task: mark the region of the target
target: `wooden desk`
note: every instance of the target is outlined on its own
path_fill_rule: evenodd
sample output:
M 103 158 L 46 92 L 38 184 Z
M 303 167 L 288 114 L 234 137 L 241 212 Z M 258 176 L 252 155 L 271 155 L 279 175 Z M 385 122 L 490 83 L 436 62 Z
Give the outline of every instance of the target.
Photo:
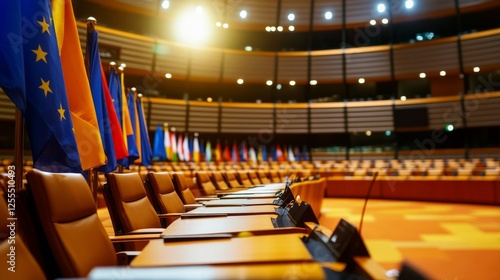
M 240 199 L 224 199 L 207 201 L 203 203 L 204 206 L 209 207 L 231 206 L 244 206 L 265 205 L 277 205 L 273 203 L 276 199 L 277 198 L 264 198 L 258 199 L 246 198 L 242 198 Z
M 274 192 L 270 193 L 257 193 L 253 194 L 251 193 L 242 193 L 238 192 L 236 193 L 229 194 L 223 195 L 219 198 L 222 199 L 247 199 L 272 198 L 277 199 L 277 197 Z
M 131 262 L 130 267 L 136 267 L 174 266 L 191 265 L 209 265 L 218 264 L 222 265 L 233 264 L 283 263 L 288 262 L 304 263 L 313 262 L 312 257 L 301 240 L 302 234 L 282 234 L 278 235 L 265 235 L 215 240 L 194 241 L 182 242 L 168 242 L 166 243 L 162 240 L 151 240 L 141 253 Z
M 232 265 L 202 266 L 161 267 L 138 268 L 124 267 L 98 267 L 93 269 L 89 274 L 88 278 L 94 280 L 100 280 L 117 279 L 117 275 L 122 279 L 157 279 L 168 280 L 191 279 L 222 280 L 245 279 L 308 279 L 312 280 L 323 279 L 327 279 L 320 263 L 284 263 L 262 264 Z
M 178 219 L 173 222 L 165 229 L 161 235 L 163 237 L 168 237 L 198 235 L 223 234 L 232 234 L 233 236 L 237 236 L 241 233 L 256 235 L 287 233 L 306 233 L 306 229 L 297 227 L 275 228 L 270 219 L 277 216 L 273 215 L 251 215 L 249 216 L 234 216 L 220 217 L 204 218 L 182 219 Z
M 257 205 L 253 206 L 238 206 L 216 207 L 199 207 L 188 212 L 184 215 L 195 214 L 226 214 L 230 216 L 249 215 L 259 215 L 268 214 L 266 215 L 273 214 L 278 215 L 274 209 L 278 206 L 266 205 Z

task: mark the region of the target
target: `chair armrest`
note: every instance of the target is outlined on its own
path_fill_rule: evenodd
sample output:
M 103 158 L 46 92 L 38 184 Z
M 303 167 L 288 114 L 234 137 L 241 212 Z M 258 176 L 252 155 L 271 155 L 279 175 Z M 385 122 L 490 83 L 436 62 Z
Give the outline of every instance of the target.
M 153 239 L 157 239 L 160 238 L 160 234 L 154 233 L 149 233 L 144 234 L 136 234 L 113 236 L 109 236 L 110 239 L 112 243 L 130 242 L 139 241 L 145 241 Z
M 138 229 L 127 233 L 128 235 L 141 234 L 153 234 L 157 233 L 160 234 L 166 229 L 164 228 L 144 228 L 142 229 Z
M 204 206 L 203 205 L 203 204 L 184 204 L 184 206 L 187 212 L 188 211 Z
M 133 259 L 140 254 L 140 251 L 121 251 L 116 253 L 118 264 L 119 265 L 128 266 Z
M 206 201 L 213 200 L 217 200 L 220 198 L 216 197 L 204 197 L 200 198 L 195 198 L 196 201 Z

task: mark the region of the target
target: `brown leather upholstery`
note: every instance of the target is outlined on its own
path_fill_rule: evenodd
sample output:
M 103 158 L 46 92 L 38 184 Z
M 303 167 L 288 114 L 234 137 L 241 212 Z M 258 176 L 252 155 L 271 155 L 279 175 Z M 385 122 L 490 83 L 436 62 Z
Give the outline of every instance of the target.
M 189 187 L 187 180 L 182 172 L 175 172 L 174 174 L 173 172 L 174 184 L 177 192 L 184 204 L 194 204 L 198 203 L 195 198 Z
M 272 181 L 271 180 L 268 172 L 262 170 L 257 172 L 259 178 L 263 185 L 264 184 L 272 183 Z
M 236 176 L 238 180 L 241 184 L 241 185 L 246 186 L 250 186 L 254 185 L 250 179 L 249 178 L 247 172 L 249 171 L 245 171 L 241 170 L 236 172 Z
M 258 185 L 262 184 L 262 183 L 258 176 L 257 172 L 253 170 L 249 170 L 247 174 L 249 179 L 252 183 L 252 185 Z
M 18 221 L 13 221 L 13 232 L 9 227 L 10 221 L 6 219 L 12 217 L 8 215 L 8 209 L 6 201 L 1 196 L 0 201 L 0 220 L 2 224 L 0 228 L 0 252 L 1 256 L 0 259 L 2 263 L 2 269 L 0 269 L 0 279 L 47 279 L 41 268 L 24 243 L 23 240 L 16 231 Z M 15 254 L 15 260 L 11 265 L 10 260 L 12 254 Z M 15 251 L 11 251 L 11 246 L 15 246 Z M 16 240 L 14 244 L 12 240 Z
M 102 224 L 97 215 L 96 208 L 90 189 L 84 177 L 80 174 L 73 174 L 69 173 L 59 174 L 44 172 L 34 169 L 28 172 L 26 176 L 33 196 L 40 220 L 52 251 L 64 277 L 86 277 L 90 270 L 97 266 L 117 265 L 117 258 L 112 244 Z
M 152 190 L 153 199 L 155 199 L 160 209 L 160 213 L 182 213 L 186 212 L 185 206 L 180 198 L 176 192 L 173 182 L 168 172 L 149 172 L 148 175 L 149 183 Z
M 207 195 L 212 195 L 216 194 L 216 188 L 212 181 L 208 172 L 201 171 L 197 171 L 195 175 L 196 177 L 196 181 L 198 185 L 199 188 L 203 191 L 204 195 L 209 196 Z
M 220 190 L 228 190 L 230 189 L 225 180 L 222 172 L 218 171 L 214 171 L 213 173 L 212 171 L 212 177 L 215 187 Z
M 242 187 L 241 183 L 238 180 L 235 172 L 230 171 L 225 173 L 225 178 L 227 183 L 231 188 L 235 188 Z
M 278 171 L 276 170 L 272 170 L 268 173 L 270 174 L 270 180 L 274 183 L 278 182 L 282 182 L 282 180 Z
M 108 173 L 108 182 L 116 209 L 117 214 L 122 225 L 125 233 L 131 233 L 131 232 L 139 229 L 154 228 L 161 228 L 162 226 L 159 218 L 147 196 L 140 174 L 133 172 L 135 173 Z

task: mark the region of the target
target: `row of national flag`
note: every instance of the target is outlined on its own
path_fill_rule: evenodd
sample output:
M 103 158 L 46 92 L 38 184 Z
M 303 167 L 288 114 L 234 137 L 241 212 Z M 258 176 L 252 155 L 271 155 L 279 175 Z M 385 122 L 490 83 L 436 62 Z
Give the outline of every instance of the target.
M 21 112 L 24 119 L 31 145 L 34 167 L 42 170 L 54 172 L 80 172 L 94 168 L 106 172 L 114 171 L 119 164 L 126 166 L 133 163 L 150 166 L 152 155 L 141 100 L 135 91 L 131 90 L 127 93 L 124 85 L 123 72 L 119 73 L 115 68 L 111 70 L 108 83 L 100 60 L 98 46 L 98 32 L 92 28 L 88 30 L 86 56 L 84 61 L 73 11 L 71 0 L 53 0 L 51 5 L 51 0 L 0 0 L 2 8 L 5 12 L 0 19 L 0 86 Z
M 238 144 L 235 140 L 232 145 L 227 142 L 223 145 L 217 140 L 214 147 L 209 140 L 204 141 L 198 137 L 197 132 L 191 137 L 186 133 L 178 133 L 169 130 L 167 126 L 158 125 L 155 132 L 153 147 L 153 161 L 167 161 L 176 162 L 180 161 L 191 162 L 265 162 L 269 161 L 282 162 L 288 161 L 292 162 L 297 161 L 305 161 L 309 160 L 307 147 L 304 145 L 301 150 L 298 146 L 289 145 L 282 148 L 281 144 L 267 146 L 263 145 L 256 147 L 249 145 L 244 142 Z

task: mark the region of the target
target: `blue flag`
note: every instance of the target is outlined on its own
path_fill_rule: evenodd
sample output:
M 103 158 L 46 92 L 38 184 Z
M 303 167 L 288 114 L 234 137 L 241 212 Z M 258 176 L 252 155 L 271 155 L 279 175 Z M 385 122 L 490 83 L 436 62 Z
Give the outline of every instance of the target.
M 42 0 L 35 2 L 25 0 L 21 1 L 1 0 L 1 5 L 3 12 L 0 21 L 1 26 L 0 71 L 0 85 L 13 102 L 23 113 L 31 145 L 34 167 L 41 170 L 52 172 L 82 172 L 68 104 L 60 58 L 49 0 Z
M 100 131 L 102 142 L 107 159 L 106 164 L 97 169 L 107 174 L 108 173 L 114 171 L 117 167 L 117 162 L 116 158 L 112 132 L 111 131 L 110 120 L 106 106 L 104 91 L 104 85 L 101 72 L 101 63 L 98 46 L 98 32 L 95 30 L 91 30 L 87 35 L 87 45 L 86 43 L 87 50 L 86 54 L 87 64 L 87 68 L 92 96 Z
M 122 101 L 123 103 L 122 97 L 121 84 L 120 77 L 115 68 L 111 68 L 110 71 L 109 80 L 108 85 L 111 97 L 113 101 L 113 105 L 114 105 L 118 120 L 121 125 L 123 124 L 123 119 Z M 124 129 L 122 126 L 122 130 Z
M 136 112 L 136 106 L 134 98 L 134 94 L 131 90 L 127 97 L 127 101 L 128 107 L 130 114 L 130 120 L 132 125 L 132 129 L 135 133 L 127 136 L 128 150 L 129 154 L 127 167 L 137 159 L 139 158 L 139 153 L 137 145 L 135 131 L 136 133 L 137 129 L 136 124 L 137 124 L 135 111 Z
M 167 157 L 166 155 L 165 142 L 165 136 L 162 125 L 157 125 L 157 128 L 155 134 L 153 146 L 153 160 L 158 161 L 166 161 Z
M 143 166 L 150 167 L 151 165 L 152 153 L 149 139 L 148 132 L 146 124 L 142 105 L 141 98 L 136 98 L 136 99 L 139 129 L 140 130 L 141 152 L 141 162 Z M 165 151 L 164 147 L 162 151 Z

